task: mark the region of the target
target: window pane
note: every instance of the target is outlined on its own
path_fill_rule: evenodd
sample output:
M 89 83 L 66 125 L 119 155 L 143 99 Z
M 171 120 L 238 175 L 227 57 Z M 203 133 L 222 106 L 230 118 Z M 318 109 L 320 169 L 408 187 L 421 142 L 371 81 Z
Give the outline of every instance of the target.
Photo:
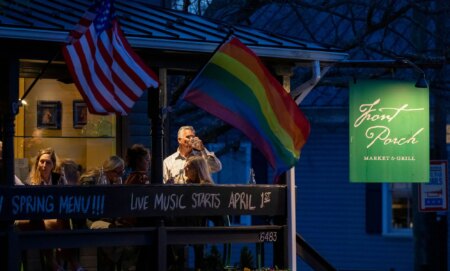
M 411 184 L 407 183 L 397 183 L 389 185 L 391 186 L 392 202 L 391 206 L 392 210 L 392 223 L 391 225 L 392 229 L 408 229 L 413 227 L 412 212 L 412 188 Z
M 53 79 L 40 79 L 26 97 L 27 105 L 21 107 L 16 118 L 15 135 L 15 173 L 23 182 L 27 177 L 35 157 L 40 149 L 50 147 L 54 149 L 59 159 L 70 159 L 82 166 L 83 170 L 97 167 L 111 155 L 116 154 L 116 117 L 112 115 L 93 115 L 88 113 L 86 105 L 74 84 L 65 84 Z M 34 80 L 22 77 L 19 81 L 19 95 L 20 97 Z M 51 113 L 48 119 L 44 118 L 47 111 Z

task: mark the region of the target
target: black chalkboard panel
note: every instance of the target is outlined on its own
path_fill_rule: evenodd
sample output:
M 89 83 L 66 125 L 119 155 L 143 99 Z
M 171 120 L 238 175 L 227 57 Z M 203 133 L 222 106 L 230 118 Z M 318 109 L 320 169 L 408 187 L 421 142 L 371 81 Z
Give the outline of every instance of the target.
M 0 187 L 0 220 L 32 219 L 43 218 L 80 218 L 113 217 L 180 216 L 231 215 L 249 214 L 254 215 L 286 215 L 286 186 L 274 185 L 194 185 L 147 185 L 143 186 L 133 185 L 91 186 L 40 186 Z

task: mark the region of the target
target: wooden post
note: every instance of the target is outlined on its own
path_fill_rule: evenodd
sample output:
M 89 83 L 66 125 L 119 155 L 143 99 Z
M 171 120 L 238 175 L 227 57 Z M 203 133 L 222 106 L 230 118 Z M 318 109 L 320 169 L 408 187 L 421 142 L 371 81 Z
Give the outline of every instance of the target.
M 163 271 L 167 270 L 167 231 L 166 231 L 164 223 L 162 221 L 162 226 L 161 224 L 158 228 L 158 239 L 157 243 L 158 249 L 158 269 L 159 271 Z
M 0 64 L 0 75 L 1 79 L 0 92 L 1 97 L 0 102 L 0 117 L 1 121 L 0 126 L 0 139 L 3 143 L 3 149 L 2 153 L 3 157 L 3 169 L 0 178 L 0 184 L 7 184 L 14 185 L 14 152 L 13 148 L 14 136 L 14 125 L 15 115 L 18 109 L 18 90 L 19 68 L 19 61 L 15 58 L 8 58 L 6 59 L 1 59 Z
M 163 159 L 162 152 L 163 140 L 162 119 L 160 103 L 160 89 L 165 87 L 165 83 L 161 83 L 160 88 L 156 89 L 153 88 L 148 90 L 148 111 L 149 117 L 151 121 L 151 131 L 152 143 L 151 150 L 152 154 L 151 167 L 151 182 L 155 184 L 162 183 L 162 171 Z M 160 70 L 160 75 L 166 71 L 165 69 Z
M 288 229 L 287 234 L 287 261 L 289 270 L 297 271 L 296 258 L 296 185 L 295 170 L 295 166 L 286 172 L 286 182 L 288 190 L 287 193 L 287 203 L 288 207 L 287 224 Z M 290 82 L 290 78 L 293 74 L 290 66 L 278 66 L 276 70 L 277 74 L 282 76 L 282 80 L 283 88 L 289 93 L 291 89 Z
M 0 172 L 0 185 L 14 185 L 14 151 L 13 147 L 14 137 L 14 125 L 15 115 L 18 109 L 18 92 L 19 70 L 19 63 L 18 59 L 12 56 L 12 57 L 0 59 L 0 94 L 2 98 L 0 100 L 0 139 L 3 143 L 2 160 L 3 168 Z M 0 250 L 8 253 L 0 253 L 0 270 L 13 270 L 17 269 L 17 251 L 12 249 L 14 240 L 12 240 L 14 233 L 12 229 L 13 225 L 13 221 L 7 221 L 3 223 L 0 223 L 0 231 L 5 231 L 7 242 L 2 242 Z
M 414 268 L 416 271 L 447 270 L 447 242 L 448 238 L 447 225 L 447 216 L 441 216 L 435 212 L 419 213 L 418 190 L 418 186 L 416 183 L 413 187 L 413 215 L 414 227 L 413 231 L 414 241 Z M 444 110 L 445 103 L 443 101 L 444 97 L 440 97 L 439 92 L 444 90 L 435 91 L 437 92 L 430 91 L 434 97 L 434 108 L 430 109 L 430 117 L 434 120 L 431 124 L 432 136 L 433 136 L 432 145 L 430 145 L 430 160 L 447 160 L 446 129 L 446 110 Z M 442 41 L 442 33 L 446 32 L 445 25 L 445 15 L 435 16 L 436 33 L 437 39 L 435 40 L 437 48 L 444 49 L 445 45 Z M 426 34 L 422 28 L 418 28 L 418 31 L 413 31 L 412 39 L 417 48 L 417 55 L 422 54 L 425 49 Z M 420 25 L 426 26 L 427 22 L 427 18 L 421 11 L 415 10 L 413 14 L 413 19 Z M 439 73 L 438 77 L 434 78 L 434 81 L 445 81 L 445 73 Z M 438 9 L 443 7 L 444 4 L 437 3 Z M 426 8 L 427 4 L 424 3 L 423 7 Z

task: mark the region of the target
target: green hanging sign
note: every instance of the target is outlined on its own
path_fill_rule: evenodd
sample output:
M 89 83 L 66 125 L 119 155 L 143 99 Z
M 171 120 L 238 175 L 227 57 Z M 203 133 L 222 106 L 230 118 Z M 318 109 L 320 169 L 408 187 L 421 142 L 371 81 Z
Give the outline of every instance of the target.
M 349 104 L 350 162 L 350 181 L 363 183 L 370 182 L 407 182 L 424 183 L 429 181 L 429 88 L 416 88 L 413 82 L 386 80 L 359 80 L 350 83 Z

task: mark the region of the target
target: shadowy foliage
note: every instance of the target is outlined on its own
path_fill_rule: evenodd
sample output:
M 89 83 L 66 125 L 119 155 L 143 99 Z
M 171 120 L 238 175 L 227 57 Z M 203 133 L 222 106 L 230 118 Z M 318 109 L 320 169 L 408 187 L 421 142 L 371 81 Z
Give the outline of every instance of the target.
M 211 248 L 210 253 L 205 256 L 204 263 L 204 267 L 206 271 L 221 271 L 224 269 L 224 265 L 222 261 L 222 257 L 219 251 L 215 245 L 214 244 Z
M 251 252 L 247 246 L 243 246 L 245 247 L 242 247 L 240 255 L 240 261 L 239 265 L 242 271 L 244 268 L 248 268 L 252 270 L 255 268 L 254 260 L 253 256 Z

